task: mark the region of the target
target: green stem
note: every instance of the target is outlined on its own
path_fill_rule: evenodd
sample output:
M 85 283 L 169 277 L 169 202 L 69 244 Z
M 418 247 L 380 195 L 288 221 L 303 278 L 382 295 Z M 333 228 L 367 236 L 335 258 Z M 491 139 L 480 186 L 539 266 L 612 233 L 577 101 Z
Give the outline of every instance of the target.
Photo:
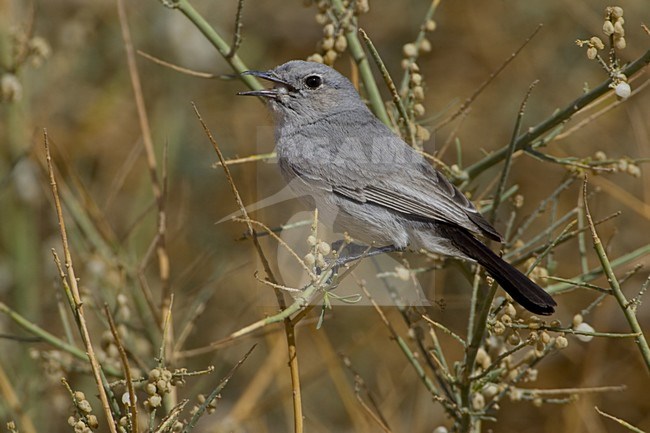
M 639 334 L 635 339 L 648 370 L 650 373 L 650 348 L 635 313 L 634 303 L 628 301 L 621 289 L 619 281 L 614 272 L 604 247 L 596 231 L 587 202 L 587 183 L 585 179 L 583 190 L 583 195 L 585 214 L 590 227 L 593 240 L 593 245 L 601 264 L 613 294 L 625 316 L 633 332 Z
M 650 253 L 650 244 L 648 244 L 609 262 L 612 269 L 614 269 Z M 589 282 L 599 277 L 604 271 L 602 267 L 598 267 L 589 271 L 588 273 L 572 278 L 572 280 L 583 282 Z M 566 283 L 559 283 L 547 287 L 546 291 L 552 294 L 560 293 L 573 288 L 574 285 Z
M 83 361 L 89 361 L 87 354 L 85 352 L 73 345 L 69 344 L 30 321 L 10 308 L 5 303 L 0 303 L 0 312 L 6 315 L 17 324 L 28 332 L 42 339 L 51 345 Z M 121 377 L 120 372 L 108 366 L 103 366 L 103 370 L 112 376 Z
M 586 106 L 612 89 L 609 86 L 613 80 L 608 79 L 589 92 L 581 96 L 573 101 L 564 108 L 558 111 L 547 119 L 518 137 L 515 143 L 515 150 L 521 150 L 530 145 L 533 141 L 560 124 L 566 121 L 573 115 Z M 467 174 L 472 179 L 504 159 L 507 155 L 509 151 L 509 146 L 505 146 L 479 161 L 466 169 Z M 630 77 L 637 72 L 650 63 L 650 49 L 639 58 L 621 71 L 625 76 Z
M 353 58 L 359 69 L 359 73 L 363 82 L 370 106 L 374 114 L 387 126 L 391 125 L 390 120 L 376 82 L 372 74 L 369 63 L 357 35 L 357 30 L 356 21 L 351 21 L 345 31 L 345 35 L 348 43 L 348 47 Z M 332 5 L 336 13 L 339 17 L 343 16 L 346 12 L 341 0 L 332 0 Z
M 414 129 L 413 125 L 395 85 L 380 55 L 368 35 L 363 29 L 359 29 L 359 32 L 364 40 L 372 57 L 379 68 L 386 84 L 390 91 L 403 123 L 405 129 L 408 136 L 409 144 L 413 147 L 417 146 Z
M 221 55 L 231 66 L 235 72 L 241 74 L 249 69 L 236 53 L 232 54 L 230 46 L 203 17 L 187 0 L 177 0 L 171 3 L 171 7 L 180 10 L 199 30 L 218 51 Z M 256 78 L 250 75 L 239 75 L 239 78 L 252 90 L 261 90 L 263 87 Z
M 475 322 L 475 326 L 470 343 L 465 350 L 464 368 L 461 380 L 461 404 L 463 409 L 463 413 L 460 426 L 460 432 L 465 433 L 470 432 L 477 419 L 472 413 L 471 397 L 473 380 L 472 380 L 477 353 L 483 340 L 487 324 L 489 312 L 497 289 L 497 284 L 493 283 L 490 287 L 483 300 L 482 308 Z

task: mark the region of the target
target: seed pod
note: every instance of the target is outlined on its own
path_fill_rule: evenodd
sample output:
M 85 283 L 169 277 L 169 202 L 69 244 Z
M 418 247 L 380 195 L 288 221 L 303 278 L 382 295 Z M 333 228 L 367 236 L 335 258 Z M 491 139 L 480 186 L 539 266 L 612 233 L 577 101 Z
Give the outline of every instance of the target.
M 612 16 L 612 17 L 617 18 L 618 18 L 622 17 L 624 12 L 622 8 L 618 6 L 614 6 L 609 9 Z
M 335 32 L 335 29 L 333 24 L 332 23 L 328 23 L 328 24 L 324 26 L 323 31 L 324 36 L 327 37 L 333 37 Z
M 306 256 L 305 254 L 304 260 L 307 265 L 310 266 L 314 265 L 316 261 L 316 258 L 314 254 L 310 253 L 309 252 Z
M 587 323 L 583 322 L 575 328 L 577 332 L 578 331 L 583 332 L 592 333 L 595 331 L 593 327 Z M 591 335 L 577 335 L 577 337 L 580 341 L 587 342 L 591 341 L 594 337 Z
M 619 50 L 626 48 L 626 41 L 624 37 L 618 37 L 620 38 L 615 38 L 614 43 L 615 48 Z
M 412 91 L 413 92 L 413 96 L 416 101 L 422 101 L 424 98 L 424 94 L 423 87 L 421 86 L 415 86 Z
M 425 114 L 425 107 L 421 104 L 418 103 L 413 106 L 413 108 L 415 115 L 419 117 Z
M 398 266 L 397 268 L 396 266 L 396 273 L 398 278 L 403 281 L 408 281 L 410 278 L 410 271 L 406 268 L 402 266 Z
M 621 82 L 616 85 L 615 89 L 615 93 L 619 98 L 623 99 L 627 99 L 631 94 L 631 88 L 629 84 L 625 82 Z
M 568 340 L 563 336 L 557 336 L 555 340 L 555 346 L 559 349 L 563 349 L 567 347 L 568 345 Z
M 428 130 L 420 125 L 416 125 L 416 137 L 419 141 L 424 142 L 430 139 L 431 134 Z
M 307 59 L 307 61 L 310 61 L 319 63 L 323 63 L 323 56 L 317 53 L 310 55 Z
M 431 32 L 435 30 L 437 26 L 437 23 L 433 20 L 428 20 L 425 24 L 425 30 Z
M 599 50 L 605 49 L 604 48 L 604 44 L 600 38 L 595 36 L 590 39 L 591 44 Z
M 421 75 L 417 73 L 413 73 L 411 76 L 411 82 L 416 86 L 421 85 L 422 81 L 422 77 Z
M 608 20 L 604 22 L 603 27 L 603 31 L 605 35 L 609 36 L 613 34 L 614 32 L 614 26 L 611 21 Z
M 347 46 L 347 40 L 345 36 L 343 35 L 339 35 L 336 39 L 334 46 L 335 50 L 339 52 L 343 52 L 346 50 Z
M 335 41 L 333 37 L 327 37 L 323 39 L 321 45 L 322 49 L 325 51 L 331 50 L 334 46 Z
M 338 56 L 338 55 L 335 50 L 330 50 L 325 53 L 324 59 L 324 63 L 329 66 L 333 65 Z
M 426 53 L 431 51 L 431 43 L 427 39 L 423 39 L 420 44 L 419 47 L 420 51 Z
M 325 256 L 329 254 L 331 251 L 331 245 L 326 242 L 322 242 L 318 244 L 318 250 L 321 254 Z
M 614 33 L 619 36 L 624 36 L 625 34 L 625 32 L 622 23 L 619 21 L 617 21 L 614 25 Z
M 408 58 L 417 56 L 417 49 L 414 43 L 408 43 L 403 46 L 403 52 L 404 56 Z

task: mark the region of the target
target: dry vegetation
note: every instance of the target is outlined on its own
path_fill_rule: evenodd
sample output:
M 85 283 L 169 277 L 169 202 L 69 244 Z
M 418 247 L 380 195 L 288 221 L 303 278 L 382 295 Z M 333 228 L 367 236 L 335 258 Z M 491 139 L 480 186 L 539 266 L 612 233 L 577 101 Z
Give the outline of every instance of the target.
M 650 178 L 644 170 L 650 151 L 650 99 L 647 92 L 650 37 L 647 0 L 631 0 L 620 7 L 586 1 L 508 2 L 352 0 L 306 1 L 96 1 L 0 1 L 0 396 L 1 431 L 222 432 L 445 432 L 449 431 L 592 432 L 650 431 L 650 349 L 643 333 L 650 325 L 650 309 L 643 296 L 648 284 Z M 477 268 L 441 257 L 413 253 L 365 258 L 336 273 L 331 265 L 336 237 L 318 223 L 318 216 L 280 193 L 283 185 L 273 160 L 273 135 L 269 116 L 260 103 L 235 98 L 236 91 L 262 86 L 254 77 L 237 74 L 248 69 L 268 69 L 295 57 L 328 63 L 350 76 L 375 113 L 463 189 L 506 237 L 503 254 L 554 295 L 560 307 L 547 321 L 529 314 L 505 297 Z M 270 197 L 268 202 L 249 212 L 245 207 Z

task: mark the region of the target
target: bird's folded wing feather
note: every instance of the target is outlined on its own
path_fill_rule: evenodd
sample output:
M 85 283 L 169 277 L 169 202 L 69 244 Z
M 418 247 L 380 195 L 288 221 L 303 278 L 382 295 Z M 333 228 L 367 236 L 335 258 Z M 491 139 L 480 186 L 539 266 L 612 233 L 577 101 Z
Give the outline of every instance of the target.
M 462 227 L 495 240 L 501 240 L 501 236 L 484 218 L 467 198 L 441 174 L 425 162 L 404 167 L 395 166 L 392 170 L 384 165 L 372 172 L 375 176 L 361 177 L 352 180 L 342 176 L 328 176 L 329 171 L 317 170 L 309 172 L 292 167 L 293 171 L 302 181 L 314 184 L 327 189 L 338 195 L 360 203 L 371 203 L 394 211 L 414 219 L 443 222 Z M 339 173 L 349 172 L 343 169 Z M 399 170 L 399 177 L 395 174 Z
M 490 237 L 495 240 L 501 240 L 500 235 L 496 231 L 475 208 L 471 202 L 441 174 L 434 170 L 428 170 L 411 173 L 410 182 L 405 185 L 397 181 L 394 176 L 385 175 L 374 178 L 372 183 L 361 184 L 354 187 L 333 183 L 332 188 L 333 192 L 362 203 L 372 203 L 398 212 L 408 217 L 425 220 L 445 222 L 465 228 L 473 232 Z

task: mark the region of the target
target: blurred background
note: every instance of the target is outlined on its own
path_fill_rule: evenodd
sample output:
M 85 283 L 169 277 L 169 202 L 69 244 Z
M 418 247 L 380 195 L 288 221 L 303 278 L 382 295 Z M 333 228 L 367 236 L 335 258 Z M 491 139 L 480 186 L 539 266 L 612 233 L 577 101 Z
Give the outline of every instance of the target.
M 50 249 L 61 250 L 55 214 L 44 170 L 43 127 L 47 129 L 63 193 L 75 198 L 64 199 L 76 272 L 89 309 L 88 316 L 98 348 L 103 344 L 104 322 L 99 306 L 141 290 L 135 275 L 156 233 L 156 210 L 114 1 L 36 0 L 0 0 L 0 54 L 6 74 L 15 41 L 31 24 L 43 51 L 15 74 L 19 88 L 3 86 L 0 120 L 0 300 L 25 317 L 58 336 L 64 336 L 60 283 Z M 138 56 L 137 60 L 160 173 L 167 148 L 167 236 L 175 334 L 179 335 L 199 304 L 202 310 L 180 349 L 203 347 L 275 311 L 272 303 L 259 301 L 273 292 L 255 279 L 255 271 L 263 272 L 250 241 L 241 241 L 246 225 L 234 222 L 215 223 L 238 209 L 213 150 L 193 112 L 194 101 L 228 159 L 273 151 L 272 118 L 259 101 L 234 96 L 246 86 L 236 79 L 203 79 L 183 74 Z M 417 61 L 426 84 L 422 125 L 430 130 L 449 115 L 543 23 L 541 31 L 476 100 L 458 128 L 458 120 L 432 134 L 423 147 L 433 153 L 454 134 L 462 147 L 462 162 L 453 150 L 445 153 L 445 163 L 467 166 L 509 142 L 521 101 L 533 80 L 540 80 L 529 101 L 522 128 L 535 125 L 608 76 L 574 41 L 601 35 L 606 2 L 575 0 L 528 2 L 443 0 L 435 13 L 436 30 L 427 35 L 432 48 Z M 425 389 L 373 309 L 366 306 L 340 306 L 329 312 L 322 329 L 316 330 L 317 311 L 297 331 L 306 427 L 311 432 L 380 431 L 359 409 L 354 394 L 354 376 L 342 365 L 338 353 L 350 358 L 394 432 L 428 432 L 451 423 Z M 535 388 L 568 388 L 624 385 L 626 390 L 582 394 L 574 401 L 536 407 L 529 402 L 503 400 L 496 424 L 485 422 L 484 429 L 527 432 L 610 432 L 626 430 L 594 412 L 594 405 L 645 430 L 650 429 L 650 401 L 647 397 L 648 376 L 636 346 L 630 338 L 595 339 L 585 343 L 569 337 L 569 347 L 541 362 Z M 198 356 L 174 359 L 173 368 L 201 369 L 214 364 L 216 372 L 193 380 L 178 391 L 180 397 L 207 394 L 253 343 L 259 344 L 222 393 L 215 413 L 202 419 L 198 431 L 291 432 L 291 388 L 282 328 L 270 327 L 265 332 Z M 69 431 L 70 399 L 59 379 L 65 374 L 74 389 L 84 390 L 100 419 L 100 407 L 90 377 L 74 369 L 74 361 L 41 341 L 32 341 L 5 316 L 0 316 L 0 365 L 21 403 L 18 407 L 0 402 L 0 420 L 19 420 L 19 412 L 32 419 L 38 431 Z M 250 69 L 268 69 L 291 59 L 304 59 L 316 52 L 323 33 L 315 5 L 306 7 L 299 1 L 244 2 L 242 43 L 238 53 Z M 135 48 L 178 65 L 219 75 L 233 73 L 228 64 L 182 14 L 152 0 L 126 4 Z M 642 167 L 639 178 L 624 172 L 592 177 L 591 190 L 601 189 L 589 202 L 596 220 L 621 210 L 621 216 L 598 227 L 610 257 L 614 259 L 649 243 L 650 178 Z M 591 157 L 601 150 L 610 158 L 644 158 L 650 150 L 650 98 L 644 91 L 567 137 L 552 143 L 545 151 L 558 156 Z M 415 39 L 430 2 L 374 0 L 358 23 L 370 36 L 397 82 L 402 78 L 403 45 Z M 432 303 L 428 314 L 461 335 L 465 334 L 471 285 L 454 266 L 419 279 Z M 516 159 L 509 181 L 526 198 L 516 217 L 521 221 L 565 179 L 567 168 L 523 155 Z M 230 166 L 244 203 L 253 203 L 281 190 L 284 184 L 274 163 L 254 162 Z M 650 38 L 640 27 L 650 19 L 647 0 L 624 1 L 627 48 L 620 53 L 623 61 L 635 60 L 648 50 Z M 140 308 L 128 301 L 120 311 L 132 349 L 143 357 L 138 367 L 145 374 L 155 355 Z M 228 42 L 232 38 L 237 2 L 196 0 L 193 4 Z M 598 331 L 630 332 L 621 310 L 610 298 L 585 320 Z M 597 297 L 592 291 L 579 290 L 559 297 L 556 318 L 567 324 Z M 570 278 L 582 272 L 576 240 L 557 248 L 555 275 Z M 305 209 L 294 200 L 257 211 L 253 216 L 274 228 Z M 161 296 L 161 285 L 155 258 L 142 271 L 157 303 Z M 558 212 L 573 208 L 579 199 L 579 181 L 560 197 Z M 623 286 L 631 298 L 639 291 L 648 274 L 643 268 Z M 501 171 L 498 166 L 484 173 L 472 186 L 480 195 Z M 451 338 L 440 337 L 450 359 L 460 359 L 462 351 Z M 276 270 L 277 242 L 265 237 L 261 242 Z M 495 225 L 503 232 L 513 206 L 505 203 Z M 637 313 L 646 330 L 650 324 L 650 307 L 646 301 Z M 347 52 L 334 65 L 346 75 L 352 72 Z M 645 256 L 617 270 L 619 277 L 638 264 L 649 265 Z M 588 244 L 589 268 L 599 264 Z M 391 96 L 378 78 L 385 101 Z M 394 308 L 386 308 L 389 317 L 399 317 Z

